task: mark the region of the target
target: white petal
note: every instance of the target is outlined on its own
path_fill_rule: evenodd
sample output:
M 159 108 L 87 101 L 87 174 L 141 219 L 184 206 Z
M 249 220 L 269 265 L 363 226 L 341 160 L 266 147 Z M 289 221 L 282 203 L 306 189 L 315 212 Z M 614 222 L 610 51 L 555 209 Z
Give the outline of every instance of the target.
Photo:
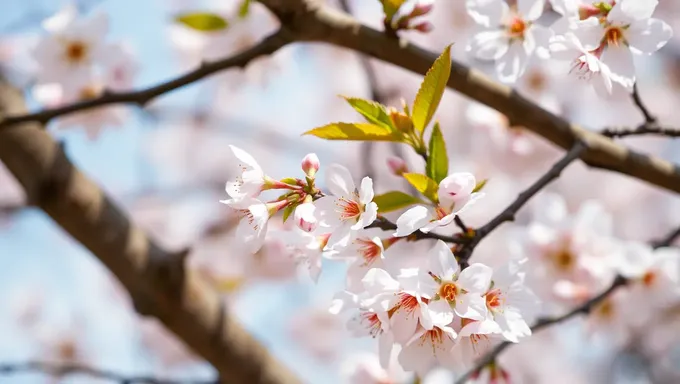
M 352 308 L 356 308 L 358 303 L 358 296 L 355 294 L 348 291 L 342 291 L 335 294 L 332 301 L 331 307 L 329 309 L 330 314 L 338 314 L 345 310 Z
M 637 53 L 641 53 L 650 54 L 655 52 L 661 48 L 672 38 L 673 34 L 672 28 L 663 21 L 656 19 L 646 19 L 632 24 L 625 32 L 625 38 L 630 47 Z
M 503 19 L 509 12 L 509 8 L 506 2 L 502 0 L 467 0 L 466 3 L 467 12 L 476 23 L 484 27 L 494 27 L 499 25 Z
M 476 320 L 483 320 L 487 314 L 487 310 L 485 298 L 476 293 L 465 294 L 456 299 L 456 304 L 454 310 L 457 315 L 461 317 Z
M 462 337 L 471 335 L 476 334 L 500 334 L 502 331 L 499 325 L 494 321 L 490 319 L 485 319 L 480 321 L 474 321 L 467 324 L 458 332 L 458 336 Z
M 607 21 L 615 23 L 619 23 L 624 25 L 629 24 L 634 21 L 638 21 L 651 18 L 652 15 L 655 9 L 658 4 L 658 0 L 620 0 L 616 4 L 609 13 L 607 17 Z
M 476 185 L 476 179 L 473 174 L 466 172 L 461 172 L 449 175 L 440 182 L 438 190 L 438 195 L 440 203 L 445 206 L 449 206 L 452 202 L 458 204 L 461 199 L 468 199 Z
M 376 202 L 371 202 L 365 206 L 365 210 L 360 216 L 358 221 L 352 227 L 353 230 L 357 230 L 365 228 L 375 221 L 377 217 L 377 213 L 378 209 Z
M 45 20 L 40 24 L 44 29 L 52 33 L 58 33 L 68 27 L 78 16 L 78 12 L 76 4 L 72 2 L 70 2 L 59 11 L 59 12 Z
M 491 283 L 491 279 L 493 271 L 490 267 L 479 263 L 473 263 L 462 271 L 458 279 L 458 284 L 464 289 L 469 292 L 482 294 L 488 290 Z
M 573 0 L 549 0 L 552 6 L 553 10 L 554 10 L 564 16 L 578 16 L 578 2 Z
M 369 177 L 364 177 L 362 180 L 359 193 L 360 195 L 360 203 L 364 205 L 368 204 L 372 201 L 374 196 L 373 185 L 372 179 Z
M 261 168 L 254 158 L 250 154 L 243 150 L 233 145 L 228 145 L 234 155 L 242 164 L 251 168 L 261 170 Z
M 585 20 L 580 21 L 576 24 L 577 28 L 573 32 L 586 50 L 590 51 L 599 47 L 604 36 L 604 30 L 600 24 L 598 18 L 592 17 Z
M 450 305 L 448 301 L 442 299 L 442 300 L 431 301 L 427 306 L 428 307 L 430 316 L 432 320 L 432 324 L 435 326 L 445 326 L 449 324 L 453 321 L 454 317 L 454 312 Z
M 396 341 L 402 343 L 411 339 L 416 331 L 418 323 L 418 317 L 411 313 L 406 312 L 404 309 L 400 308 L 394 313 L 390 319 L 390 328 Z
M 378 338 L 378 347 L 379 359 L 382 369 L 388 369 L 389 366 L 392 349 L 394 345 L 394 340 L 392 332 L 382 332 Z
M 321 226 L 332 228 L 336 228 L 342 224 L 342 221 L 340 217 L 337 206 L 338 202 L 337 198 L 333 196 L 325 196 L 314 202 L 316 208 L 315 213 L 318 219 Z
M 509 45 L 509 40 L 504 30 L 497 29 L 499 30 L 490 30 L 479 32 L 472 37 L 467 47 L 467 51 L 471 52 L 476 58 L 483 60 L 497 60 L 507 52 Z
M 350 197 L 356 189 L 351 175 L 348 169 L 338 164 L 330 164 L 326 170 L 326 185 L 332 194 L 339 197 Z
M 627 242 L 622 245 L 622 250 L 618 253 L 620 260 L 616 263 L 618 271 L 622 276 L 629 278 L 636 278 L 640 277 L 646 273 L 652 265 L 654 257 L 651 247 L 645 244 L 637 242 Z
M 419 205 L 409 209 L 400 216 L 397 220 L 397 230 L 394 236 L 399 237 L 407 236 L 427 224 L 432 217 L 432 213 L 428 207 L 422 206 Z
M 399 288 L 399 282 L 393 278 L 387 271 L 379 268 L 371 268 L 362 279 L 363 286 L 370 295 L 376 295 L 380 293 L 397 291 Z
M 83 29 L 82 30 L 86 35 L 89 40 L 98 45 L 102 43 L 108 33 L 109 29 L 109 18 L 107 13 L 103 11 L 99 10 L 94 13 L 83 25 Z
M 524 48 L 523 44 L 514 41 L 510 46 L 507 52 L 500 58 L 496 61 L 496 73 L 500 81 L 507 83 L 515 83 L 524 73 L 527 66 L 529 57 Z
M 429 271 L 430 271 L 440 278 L 445 280 L 450 279 L 460 270 L 460 268 L 451 250 L 446 243 L 439 239 L 428 253 Z
M 300 205 L 295 208 L 294 217 L 295 224 L 301 229 L 306 232 L 311 232 L 315 230 L 318 226 L 318 221 L 316 215 L 316 207 L 312 202 L 306 203 Z
M 549 51 L 550 40 L 553 36 L 553 32 L 549 29 L 538 25 L 533 25 L 527 32 L 531 37 L 534 43 L 533 51 L 535 51 L 537 56 L 542 59 L 548 59 L 550 56 L 550 49 Z M 525 51 L 529 53 L 527 45 L 525 46 Z
M 632 54 L 628 48 L 624 45 L 616 46 L 610 46 L 605 49 L 601 57 L 601 61 L 609 70 L 612 81 L 620 84 L 627 89 L 632 89 L 636 79 L 634 64 Z
M 530 21 L 534 21 L 538 19 L 542 15 L 543 11 L 544 4 L 544 0 L 517 0 L 517 7 L 519 14 L 523 16 L 524 19 Z

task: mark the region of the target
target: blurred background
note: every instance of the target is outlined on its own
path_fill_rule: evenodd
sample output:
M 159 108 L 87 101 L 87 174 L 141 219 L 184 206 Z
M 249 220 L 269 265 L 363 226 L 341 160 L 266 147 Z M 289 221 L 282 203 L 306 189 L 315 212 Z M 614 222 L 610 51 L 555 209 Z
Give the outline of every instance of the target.
M 386 143 L 367 144 L 323 141 L 300 133 L 333 121 L 360 121 L 360 117 L 337 95 L 372 98 L 398 108 L 401 98 L 411 102 L 423 77 L 383 63 L 365 60 L 351 52 L 322 44 L 293 44 L 266 58 L 256 60 L 243 69 L 232 69 L 158 98 L 145 109 L 115 106 L 116 124 L 107 124 L 95 137 L 68 121 L 54 120 L 48 128 L 63 143 L 70 159 L 114 197 L 133 219 L 169 250 L 191 247 L 189 264 L 222 290 L 233 315 L 276 356 L 308 383 L 346 383 L 359 365 L 376 358 L 374 339 L 353 339 L 345 329 L 345 319 L 326 313 L 333 294 L 343 288 L 343 263 L 327 263 L 317 285 L 292 260 L 267 258 L 267 250 L 251 258 L 230 251 L 236 217 L 217 201 L 225 197 L 229 143 L 245 149 L 255 157 L 269 175 L 278 178 L 299 175 L 300 160 L 306 153 L 317 152 L 323 166 L 336 161 L 348 167 L 356 178 L 371 175 L 378 193 L 407 187 L 387 167 L 388 156 L 402 157 L 413 170 L 424 164 L 408 147 Z M 146 374 L 175 379 L 210 379 L 216 374 L 211 367 L 192 354 L 156 321 L 137 317 L 126 293 L 100 262 L 38 210 L 25 207 L 23 192 L 4 168 L 0 172 L 0 365 L 32 361 L 76 362 L 127 374 Z M 0 13 L 0 60 L 4 73 L 25 90 L 30 109 L 46 106 L 35 86 L 30 50 L 43 33 L 41 23 L 71 3 L 84 16 L 100 10 L 110 15 L 109 40 L 124 44 L 136 64 L 127 68 L 135 89 L 156 84 L 196 67 L 201 59 L 230 55 L 252 45 L 277 28 L 277 23 L 260 4 L 253 4 L 248 18 L 238 19 L 236 0 L 153 0 L 4 1 Z M 508 351 L 503 358 L 512 364 L 517 383 L 680 383 L 680 310 L 675 309 L 660 323 L 622 344 L 607 337 L 593 338 L 580 318 L 536 335 Z M 473 172 L 478 180 L 488 178 L 485 202 L 462 216 L 469 226 L 481 225 L 495 215 L 563 153 L 520 127 L 509 127 L 501 114 L 447 91 L 437 114 L 448 145 L 451 170 Z M 590 169 L 577 162 L 548 190 L 562 195 L 571 213 L 588 200 L 597 200 L 613 218 L 616 237 L 645 241 L 658 238 L 680 223 L 680 201 L 674 195 L 622 175 Z M 608 101 L 598 98 L 591 89 L 567 78 L 568 63 L 536 61 L 516 86 L 524 95 L 547 108 L 589 128 L 636 126 L 643 119 L 629 100 Z M 642 97 L 665 126 L 680 126 L 680 42 L 676 37 L 654 57 L 637 57 L 638 84 Z M 490 73 L 490 68 L 470 58 L 464 49 L 473 27 L 461 0 L 439 0 L 429 18 L 435 29 L 430 33 L 405 32 L 403 36 L 437 53 L 453 41 L 453 58 Z M 509 235 L 542 208 L 536 203 L 524 210 L 516 223 L 503 227 L 481 246 L 474 257 L 486 261 L 510 253 Z M 230 26 L 222 32 L 202 35 L 173 21 L 178 12 L 208 10 L 230 19 Z M 678 143 L 665 138 L 641 137 L 621 140 L 637 150 L 680 162 Z M 0 383 L 96 383 L 105 381 L 84 376 L 50 377 L 37 373 L 5 374 L 0 371 Z M 349 0 L 354 16 L 378 29 L 383 21 L 378 0 Z M 680 22 L 680 1 L 661 0 L 655 15 L 676 27 Z M 441 371 L 425 379 L 429 383 L 451 382 L 451 375 Z

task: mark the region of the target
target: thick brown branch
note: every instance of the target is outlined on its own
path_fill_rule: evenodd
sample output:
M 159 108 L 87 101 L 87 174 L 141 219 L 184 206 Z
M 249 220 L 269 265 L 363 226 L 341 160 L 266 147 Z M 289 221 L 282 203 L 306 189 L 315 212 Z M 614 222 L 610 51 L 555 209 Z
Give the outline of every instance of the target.
M 588 314 L 599 304 L 608 298 L 617 288 L 626 284 L 627 282 L 625 278 L 619 276 L 614 281 L 605 291 L 596 296 L 565 314 L 557 317 L 551 318 L 539 319 L 531 328 L 533 334 L 548 327 L 565 321 L 582 314 Z M 476 362 L 475 366 L 456 380 L 454 384 L 465 384 L 474 374 L 493 362 L 502 352 L 513 344 L 506 341 L 499 344 Z
M 206 61 L 199 67 L 192 71 L 163 83 L 141 90 L 126 92 L 106 92 L 100 97 L 71 104 L 60 107 L 27 114 L 5 116 L 0 122 L 0 127 L 6 127 L 19 123 L 34 121 L 44 124 L 56 117 L 105 105 L 119 103 L 135 104 L 142 106 L 159 96 L 200 80 L 219 71 L 235 67 L 243 67 L 256 58 L 273 53 L 290 42 L 285 31 L 280 30 L 266 38 L 258 44 L 236 55 L 215 61 Z
M 667 235 L 660 239 L 652 242 L 652 246 L 655 248 L 667 247 L 671 245 L 676 239 L 680 238 L 680 225 L 679 227 L 668 233 Z
M 513 125 L 523 126 L 560 147 L 569 150 L 577 140 L 584 140 L 589 147 L 581 154 L 581 158 L 587 165 L 623 173 L 676 192 L 680 192 L 680 168 L 665 160 L 635 152 L 601 135 L 571 123 L 531 102 L 509 87 L 493 81 L 480 72 L 453 61 L 448 86 L 453 89 L 506 115 Z M 324 5 L 319 0 L 259 0 L 280 19 L 285 28 L 289 29 L 295 40 L 325 42 L 352 49 L 420 74 L 425 74 L 437 57 L 436 53 L 425 50 L 403 40 L 392 38 L 384 33 L 363 25 L 348 15 Z
M 219 294 L 196 275 L 184 269 L 185 252 L 173 253 L 162 250 L 136 226 L 127 217 L 97 185 L 75 167 L 66 156 L 61 146 L 36 122 L 18 124 L 9 129 L 0 130 L 0 159 L 24 187 L 29 202 L 43 210 L 65 231 L 89 250 L 117 277 L 129 292 L 139 313 L 155 316 L 190 348 L 211 363 L 219 373 L 222 381 L 233 383 L 298 383 L 297 379 L 270 356 L 264 348 L 228 315 Z M 20 115 L 26 112 L 22 94 L 5 82 L 0 80 L 0 115 Z
M 213 384 L 218 382 L 215 380 L 177 380 L 163 379 L 151 376 L 138 376 L 126 375 L 109 370 L 97 369 L 82 365 L 68 364 L 58 364 L 46 362 L 32 361 L 31 362 L 15 363 L 0 363 L 0 375 L 5 375 L 27 373 L 34 373 L 38 372 L 53 376 L 76 375 L 86 375 L 94 378 L 106 380 L 114 382 L 129 384 Z

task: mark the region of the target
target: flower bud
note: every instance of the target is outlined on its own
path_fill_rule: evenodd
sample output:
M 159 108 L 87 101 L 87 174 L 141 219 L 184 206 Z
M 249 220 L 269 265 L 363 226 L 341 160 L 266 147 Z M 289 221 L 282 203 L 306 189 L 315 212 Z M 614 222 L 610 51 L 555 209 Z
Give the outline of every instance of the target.
M 416 5 L 415 6 L 409 15 L 410 18 L 413 18 L 425 15 L 430 12 L 433 8 L 434 6 L 433 2 L 427 1 L 423 2 L 421 2 Z
M 294 214 L 294 220 L 296 225 L 302 230 L 306 232 L 311 232 L 315 230 L 318 225 L 318 221 L 315 215 L 316 208 L 313 203 L 305 203 L 296 207 Z
M 413 122 L 412 122 L 411 118 L 404 113 L 400 112 L 395 109 L 390 109 L 389 114 L 392 121 L 395 127 L 401 132 L 408 134 L 413 132 L 414 128 Z
M 306 176 L 310 178 L 314 178 L 315 174 L 319 170 L 320 164 L 318 157 L 315 153 L 310 153 L 303 158 L 301 165 L 302 169 Z
M 603 11 L 604 4 L 599 8 L 597 3 L 596 5 L 590 4 L 580 4 L 578 7 L 578 14 L 580 20 L 585 20 L 590 17 L 599 16 Z
M 413 29 L 423 33 L 428 33 L 432 31 L 434 27 L 433 26 L 430 22 L 426 21 L 422 22 L 423 23 L 418 24 L 411 29 Z
M 400 176 L 404 173 L 408 173 L 408 168 L 406 162 L 401 158 L 393 156 L 389 156 L 387 160 L 387 164 L 391 172 L 396 176 Z

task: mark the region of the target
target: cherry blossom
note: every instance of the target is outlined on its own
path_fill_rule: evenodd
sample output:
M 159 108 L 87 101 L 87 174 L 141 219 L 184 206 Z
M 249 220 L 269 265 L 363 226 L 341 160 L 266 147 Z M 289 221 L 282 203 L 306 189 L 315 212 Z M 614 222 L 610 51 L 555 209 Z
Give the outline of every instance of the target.
M 548 57 L 548 42 L 552 34 L 550 30 L 535 23 L 543 11 L 543 0 L 518 0 L 515 5 L 511 6 L 503 0 L 467 0 L 466 5 L 469 14 L 480 29 L 473 37 L 468 46 L 468 50 L 478 59 L 495 61 L 496 76 L 503 82 L 514 83 L 525 71 L 530 59 L 535 55 L 544 58 Z
M 399 237 L 407 236 L 419 229 L 422 232 L 427 233 L 437 228 L 451 224 L 456 216 L 461 213 L 479 199 L 483 197 L 483 193 L 473 191 L 476 186 L 476 180 L 473 174 L 463 172 L 449 175 L 440 182 L 438 190 L 438 195 L 439 203 L 436 207 L 419 205 L 409 209 L 400 216 L 397 221 L 397 229 L 394 236 Z
M 490 285 L 492 272 L 491 268 L 482 264 L 474 263 L 461 271 L 459 266 L 450 248 L 443 241 L 438 240 L 428 255 L 428 268 L 420 270 L 418 276 L 418 289 L 421 296 L 430 300 L 428 304 L 433 320 L 441 324 L 448 324 L 454 320 L 454 314 L 464 318 L 479 320 L 485 319 L 487 315 L 487 305 L 483 295 Z
M 452 328 L 447 325 L 439 324 L 435 324 L 432 329 L 426 330 L 425 328 L 419 327 L 412 339 L 403 346 L 398 358 L 401 365 L 405 370 L 412 371 L 421 376 L 423 376 L 436 365 L 451 366 L 455 363 L 455 358 L 452 352 L 457 336 L 456 332 Z
M 295 224 L 302 230 L 307 232 L 311 232 L 315 230 L 318 226 L 318 220 L 315 214 L 316 208 L 315 204 L 311 203 L 305 203 L 300 205 L 295 208 L 294 217 Z
M 331 247 L 348 245 L 351 238 L 355 232 L 370 225 L 377 218 L 377 204 L 372 202 L 374 195 L 371 177 L 363 177 L 359 191 L 357 190 L 349 170 L 339 164 L 331 164 L 326 170 L 326 185 L 332 195 L 323 197 L 315 202 L 321 226 L 331 228 L 332 234 L 328 246 Z
M 574 31 L 585 49 L 593 51 L 598 49 L 600 61 L 609 68 L 612 80 L 622 85 L 625 89 L 632 91 L 636 77 L 632 53 L 641 54 L 652 54 L 664 46 L 672 36 L 672 30 L 669 25 L 662 21 L 651 17 L 658 3 L 657 0 L 644 1 L 634 0 L 620 0 L 611 5 L 604 3 L 601 7 L 606 17 L 597 18 L 591 17 L 578 22 L 578 26 Z
M 108 54 L 105 39 L 108 32 L 108 15 L 103 12 L 98 12 L 86 18 L 80 18 L 74 5 L 71 4 L 54 16 L 44 22 L 43 26 L 47 33 L 37 44 L 33 52 L 33 56 L 39 67 L 38 76 L 43 83 L 58 82 L 70 86 L 80 86 L 89 80 L 94 70 L 93 66 L 105 62 Z
M 221 202 L 228 205 L 240 203 L 239 201 L 248 197 L 253 198 L 259 196 L 265 184 L 265 176 L 260 166 L 254 158 L 245 151 L 237 147 L 230 145 L 229 147 L 233 154 L 236 160 L 232 164 L 233 167 L 232 178 L 226 182 L 226 191 L 230 198 Z
M 458 368 L 467 369 L 477 360 L 492 348 L 497 342 L 501 340 L 501 330 L 498 324 L 492 319 L 474 320 L 464 318 L 460 318 L 457 342 L 452 351 Z

